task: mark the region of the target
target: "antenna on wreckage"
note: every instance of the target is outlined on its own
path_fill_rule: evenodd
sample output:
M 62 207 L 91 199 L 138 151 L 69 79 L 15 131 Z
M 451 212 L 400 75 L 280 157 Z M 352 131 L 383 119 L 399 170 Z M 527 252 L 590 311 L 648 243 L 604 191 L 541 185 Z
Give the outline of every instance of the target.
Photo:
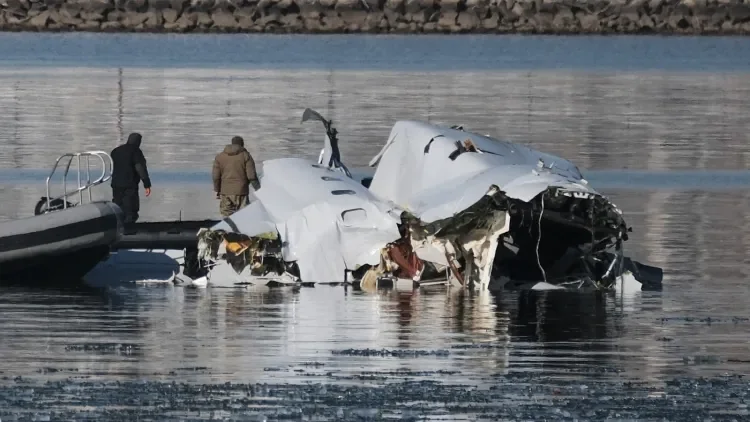
M 310 108 L 306 108 L 303 113 L 301 122 L 303 123 L 309 120 L 317 120 L 322 122 L 326 131 L 326 140 L 318 162 L 333 169 L 341 169 L 348 177 L 352 177 L 346 166 L 341 162 L 340 153 L 338 144 L 337 131 L 332 125 L 332 121 L 326 119 L 316 111 Z

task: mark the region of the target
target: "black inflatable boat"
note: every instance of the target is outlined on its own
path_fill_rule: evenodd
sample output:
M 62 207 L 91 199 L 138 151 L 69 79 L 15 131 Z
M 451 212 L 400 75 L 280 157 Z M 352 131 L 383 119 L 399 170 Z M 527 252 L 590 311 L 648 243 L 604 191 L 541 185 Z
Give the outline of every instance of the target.
M 47 282 L 58 283 L 63 280 L 78 280 L 109 255 L 111 245 L 118 242 L 123 233 L 123 212 L 117 205 L 109 201 L 93 201 L 91 188 L 111 179 L 112 159 L 104 150 L 64 154 L 58 157 L 46 181 L 46 196 L 41 198 L 34 209 L 34 216 L 0 223 L 0 281 Z M 52 197 L 50 184 L 58 169 L 62 169 L 62 194 Z M 70 168 L 74 161 L 77 165 L 77 187 L 69 189 L 68 176 Z M 101 173 L 95 180 L 91 179 L 91 161 L 101 163 Z M 68 198 L 78 198 L 79 203 L 70 203 Z M 88 197 L 88 203 L 84 204 L 84 197 Z
M 59 283 L 63 281 L 80 281 L 95 268 L 105 271 L 104 278 L 115 278 L 116 273 L 129 269 L 117 267 L 111 258 L 120 251 L 140 256 L 146 256 L 153 261 L 174 261 L 159 249 L 179 252 L 186 274 L 194 274 L 197 269 L 197 233 L 199 229 L 217 224 L 217 220 L 123 223 L 123 211 L 115 204 L 108 201 L 93 201 L 91 191 L 92 187 L 110 180 L 112 166 L 111 157 L 104 151 L 85 152 L 64 154 L 58 158 L 46 182 L 46 195 L 39 200 L 34 210 L 34 216 L 0 223 L 0 281 L 9 282 Z M 50 182 L 58 168 L 64 169 L 62 182 L 63 194 L 53 198 L 50 192 Z M 67 180 L 71 164 L 76 161 L 78 165 L 78 187 L 69 190 Z M 101 175 L 92 182 L 89 159 L 101 162 Z M 79 203 L 70 203 L 68 199 L 77 197 Z M 89 203 L 84 204 L 85 197 L 89 198 Z
M 117 242 L 122 235 L 122 211 L 116 204 L 105 201 L 86 204 L 22 219 L 0 222 L 0 281 L 38 281 L 68 279 L 79 279 L 109 254 L 111 245 Z

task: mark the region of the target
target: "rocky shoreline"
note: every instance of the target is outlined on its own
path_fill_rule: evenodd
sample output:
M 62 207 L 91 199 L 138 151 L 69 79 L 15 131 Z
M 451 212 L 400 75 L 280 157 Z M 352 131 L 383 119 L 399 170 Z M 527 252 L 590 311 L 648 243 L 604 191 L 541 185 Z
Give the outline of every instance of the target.
M 650 33 L 665 34 L 750 34 L 750 0 L 0 0 L 0 31 L 166 32 L 183 33 L 222 32 L 229 33 L 541 33 L 566 34 Z

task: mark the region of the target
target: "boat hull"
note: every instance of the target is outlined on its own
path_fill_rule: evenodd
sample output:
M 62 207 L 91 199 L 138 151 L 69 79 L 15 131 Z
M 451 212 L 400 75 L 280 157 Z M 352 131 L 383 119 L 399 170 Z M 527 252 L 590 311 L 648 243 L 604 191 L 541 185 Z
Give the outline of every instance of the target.
M 0 280 L 7 282 L 41 282 L 49 280 L 78 280 L 109 254 L 110 246 L 121 238 L 123 227 L 122 223 L 123 217 L 122 211 L 115 203 L 104 201 L 87 204 L 27 218 L 0 223 Z

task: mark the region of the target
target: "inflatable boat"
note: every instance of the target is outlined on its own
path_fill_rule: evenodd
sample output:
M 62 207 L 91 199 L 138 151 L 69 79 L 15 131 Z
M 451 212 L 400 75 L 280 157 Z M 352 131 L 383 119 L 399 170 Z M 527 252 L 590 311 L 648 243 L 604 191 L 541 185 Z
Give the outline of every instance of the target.
M 95 202 L 63 210 L 0 223 L 0 281 L 39 281 L 57 279 L 79 279 L 109 254 L 110 246 L 118 241 L 122 234 L 122 211 L 116 204 L 109 202 Z
M 110 253 L 110 247 L 119 241 L 123 233 L 123 211 L 115 204 L 108 201 L 93 201 L 91 188 L 111 179 L 112 158 L 103 150 L 77 153 L 67 153 L 59 157 L 46 181 L 46 197 L 42 197 L 35 208 L 34 216 L 0 223 L 0 281 L 42 282 L 46 281 L 79 280 Z M 58 168 L 64 168 L 62 178 L 63 194 L 52 198 L 50 183 Z M 77 188 L 69 190 L 67 177 L 73 161 L 78 163 Z M 90 163 L 91 158 L 100 160 L 102 167 L 101 175 L 92 181 Z M 72 203 L 67 200 L 77 196 L 79 203 Z M 84 204 L 84 196 L 88 196 L 89 202 Z

